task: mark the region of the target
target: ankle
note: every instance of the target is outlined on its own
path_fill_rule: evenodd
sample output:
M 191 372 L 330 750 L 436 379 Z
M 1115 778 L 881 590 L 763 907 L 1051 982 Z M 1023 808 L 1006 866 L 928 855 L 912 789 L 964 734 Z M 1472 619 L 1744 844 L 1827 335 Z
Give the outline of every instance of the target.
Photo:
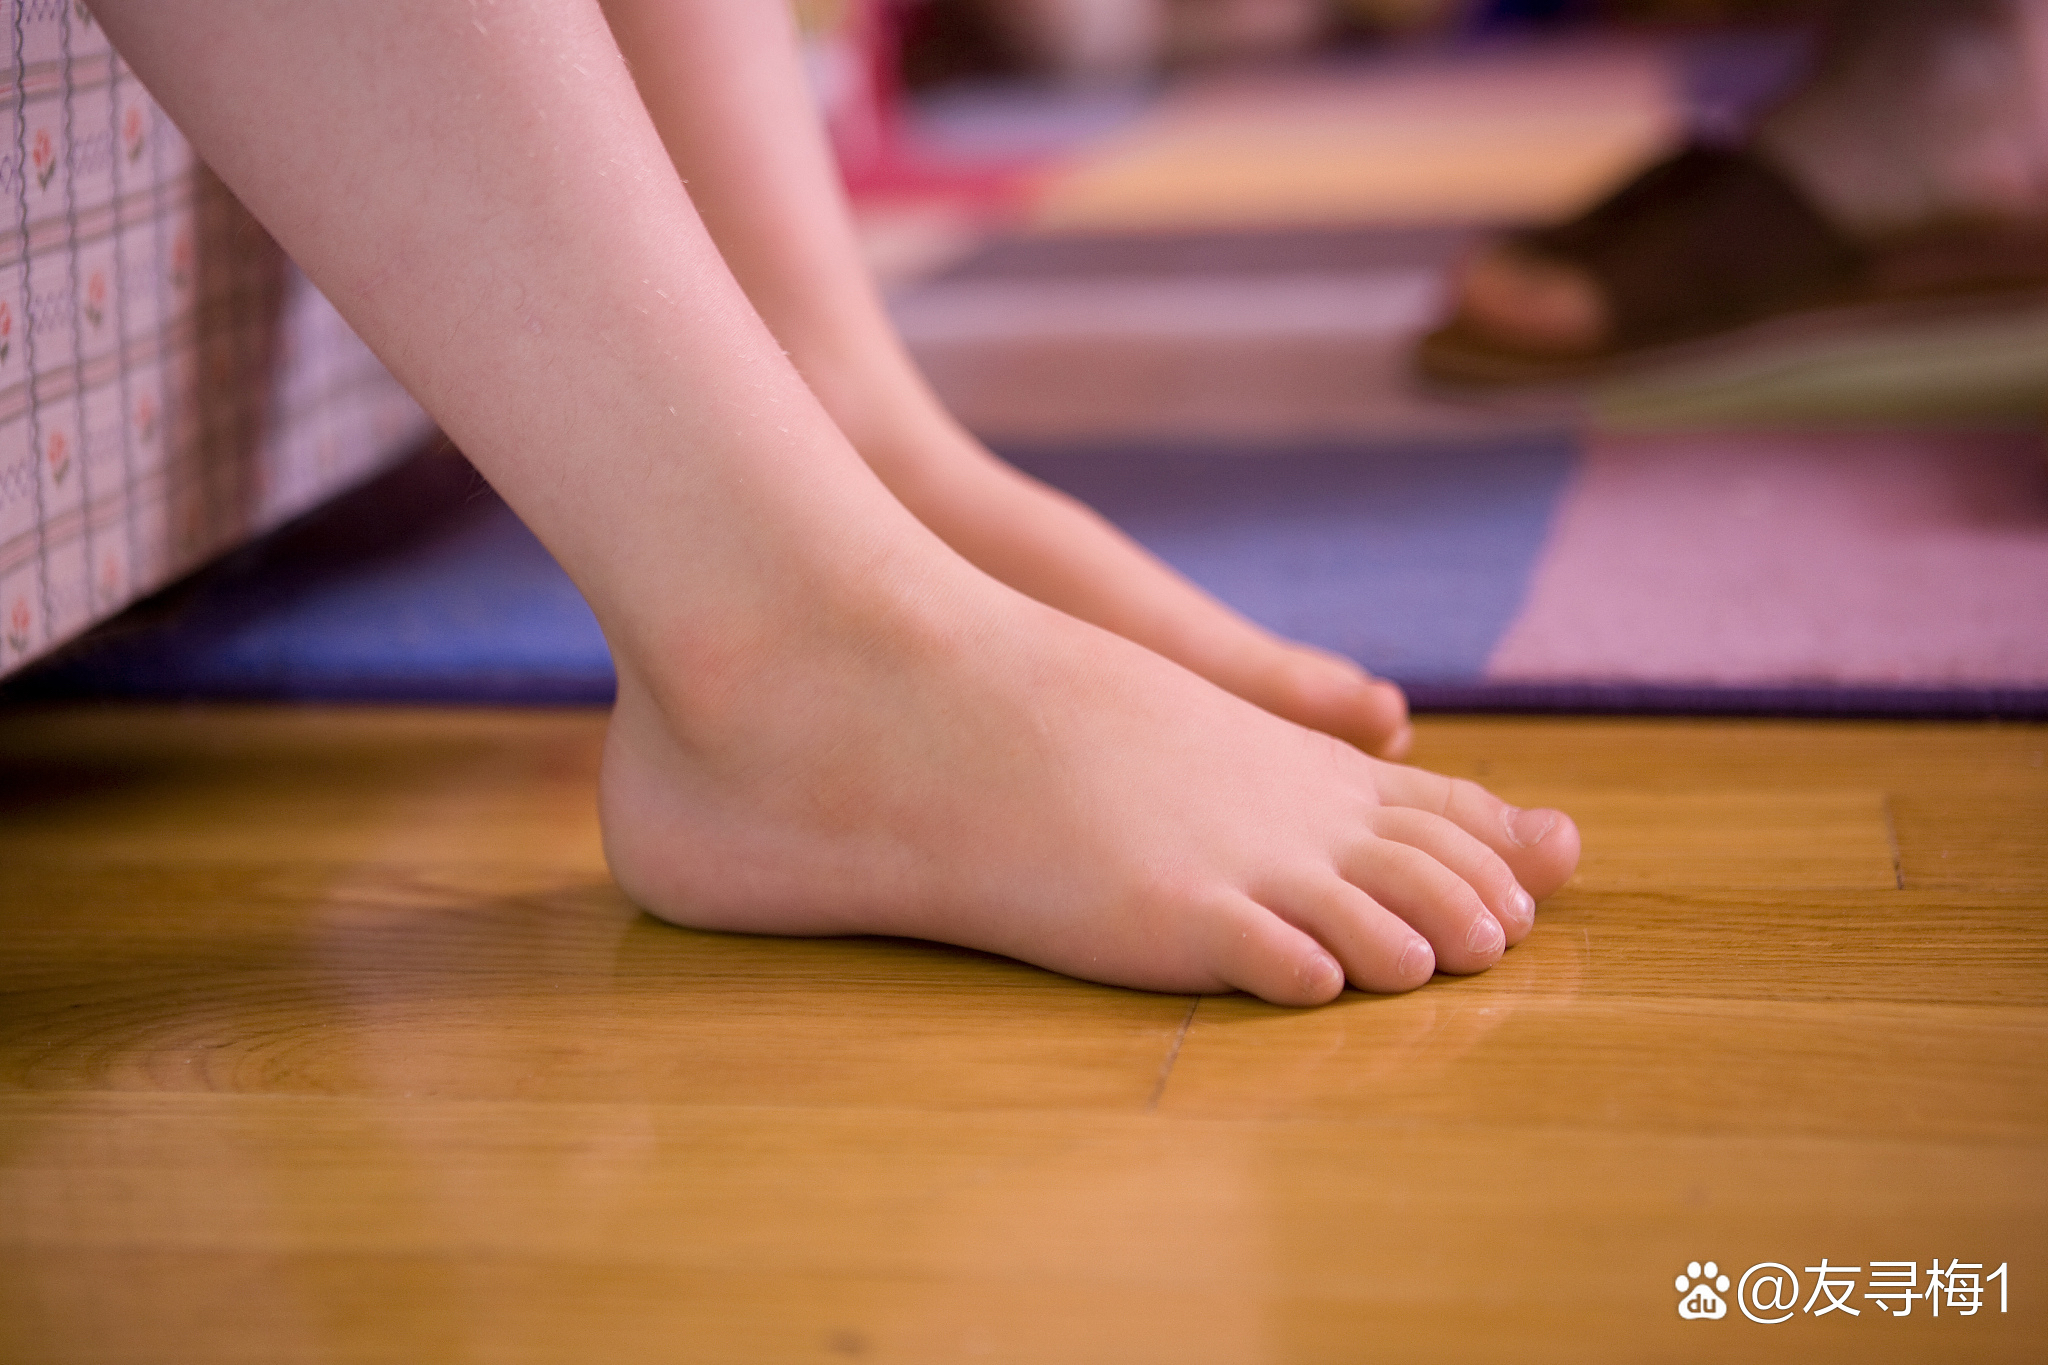
M 757 610 L 659 618 L 613 641 L 621 707 L 635 727 L 658 723 L 672 738 L 688 747 L 717 748 L 726 737 L 751 734 L 764 724 L 800 724 L 864 678 L 907 674 L 968 649 L 989 614 L 988 603 L 976 603 L 979 588 L 996 589 L 906 517 L 905 534 L 847 547 L 832 563 L 785 582 L 774 599 Z

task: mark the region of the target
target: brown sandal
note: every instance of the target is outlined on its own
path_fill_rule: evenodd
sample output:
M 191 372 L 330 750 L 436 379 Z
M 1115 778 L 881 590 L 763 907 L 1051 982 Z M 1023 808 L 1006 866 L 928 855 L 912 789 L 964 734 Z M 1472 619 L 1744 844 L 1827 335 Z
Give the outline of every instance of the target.
M 1561 351 L 1515 345 L 1460 315 L 1421 341 L 1415 360 L 1427 380 L 1460 387 L 1503 387 L 1592 378 L 1697 353 L 1702 343 L 1734 338 L 1783 319 L 1867 320 L 1872 311 L 1898 311 L 2020 292 L 2032 297 L 2048 286 L 2048 230 L 2035 226 L 1947 224 L 1873 247 L 1858 245 L 1835 228 L 1791 181 L 1767 162 L 1743 150 L 1693 146 L 1660 163 L 1572 223 L 1513 234 L 1507 241 L 1517 251 L 1584 271 L 1598 285 L 1607 312 L 1607 341 L 1593 350 Z

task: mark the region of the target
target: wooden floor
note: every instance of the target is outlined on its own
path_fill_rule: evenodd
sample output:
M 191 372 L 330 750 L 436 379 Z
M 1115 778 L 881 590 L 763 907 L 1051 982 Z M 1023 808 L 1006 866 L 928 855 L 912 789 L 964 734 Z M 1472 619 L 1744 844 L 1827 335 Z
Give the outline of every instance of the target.
M 19 712 L 0 717 L 0 1351 L 5 1361 L 688 1361 L 2043 1360 L 2048 1334 L 2048 727 L 1445 719 L 1425 723 L 1417 760 L 1575 811 L 1587 836 L 1584 868 L 1523 945 L 1485 976 L 1308 1012 L 1108 990 L 972 953 L 899 941 L 774 941 L 689 933 L 641 918 L 606 879 L 592 812 L 597 714 L 258 710 Z M 1808 1294 L 1820 1261 L 1859 1268 L 1849 1316 L 1681 1321 L 1674 1281 L 1693 1262 L 1786 1264 Z M 2008 1264 L 1977 1315 L 1882 1317 L 1866 1298 L 1872 1261 Z

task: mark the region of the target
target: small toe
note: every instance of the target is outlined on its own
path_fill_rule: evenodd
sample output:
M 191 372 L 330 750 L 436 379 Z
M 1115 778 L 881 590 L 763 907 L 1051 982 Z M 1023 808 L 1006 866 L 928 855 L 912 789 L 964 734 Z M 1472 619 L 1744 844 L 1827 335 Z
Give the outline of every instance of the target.
M 1332 873 L 1268 898 L 1276 914 L 1317 939 L 1342 964 L 1346 978 L 1357 989 L 1379 993 L 1397 993 L 1412 990 L 1428 981 L 1437 967 L 1434 949 L 1424 936 L 1358 886 Z
M 1559 889 L 1575 871 L 1580 853 L 1580 836 L 1569 815 L 1550 809 L 1524 810 L 1514 807 L 1477 784 L 1402 765 L 1383 762 L 1375 767 L 1375 784 L 1382 801 L 1389 805 L 1409 807 L 1443 816 L 1500 856 L 1527 890 L 1539 900 Z
M 1231 986 L 1278 1006 L 1304 1007 L 1326 1004 L 1341 994 L 1347 980 L 1346 968 L 1313 936 L 1260 904 L 1247 900 L 1220 921 L 1226 938 L 1215 951 L 1215 975 Z
M 1375 813 L 1370 823 L 1375 835 L 1408 845 L 1436 860 L 1472 888 L 1500 924 L 1510 946 L 1520 942 L 1533 928 L 1536 902 L 1501 856 L 1446 818 L 1408 807 L 1388 806 Z
M 1346 880 L 1360 888 L 1430 941 L 1439 970 L 1461 974 L 1482 971 L 1498 960 L 1509 944 L 1502 923 L 1474 887 L 1434 857 L 1409 844 L 1375 836 L 1348 853 L 1339 869 Z

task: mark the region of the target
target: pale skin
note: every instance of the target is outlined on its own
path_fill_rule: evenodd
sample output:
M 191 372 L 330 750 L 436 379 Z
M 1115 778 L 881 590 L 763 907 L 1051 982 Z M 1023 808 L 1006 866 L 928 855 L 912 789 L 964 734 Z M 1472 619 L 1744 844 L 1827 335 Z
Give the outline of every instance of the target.
M 1405 701 L 1396 687 L 1370 678 L 1352 662 L 1274 636 L 1200 591 L 1080 504 L 998 461 L 943 409 L 905 352 L 864 265 L 818 120 L 799 116 L 809 107 L 786 3 L 677 3 L 607 0 L 605 10 L 658 131 L 729 268 L 827 412 L 899 501 L 966 559 L 1017 590 L 1152 649 L 1268 710 L 1395 758 L 1409 746 Z
M 1576 864 L 1579 837 L 1566 816 L 1511 808 L 1478 787 L 1376 759 L 1349 742 L 1398 744 L 1403 718 L 1362 674 L 1269 637 L 1201 596 L 1075 505 L 1008 472 L 943 417 L 902 355 L 860 274 L 804 103 L 774 104 L 792 89 L 786 33 L 755 0 L 612 7 L 632 68 L 596 0 L 299 0 L 224 10 L 203 0 L 101 0 L 94 9 L 139 74 L 212 164 L 556 555 L 589 600 L 614 652 L 620 683 L 599 788 L 607 855 L 622 887 L 653 914 L 696 927 L 762 932 L 903 934 L 987 949 L 1101 982 L 1175 992 L 1245 990 L 1282 1005 L 1322 1004 L 1345 987 L 1391 992 L 1494 963 Z

